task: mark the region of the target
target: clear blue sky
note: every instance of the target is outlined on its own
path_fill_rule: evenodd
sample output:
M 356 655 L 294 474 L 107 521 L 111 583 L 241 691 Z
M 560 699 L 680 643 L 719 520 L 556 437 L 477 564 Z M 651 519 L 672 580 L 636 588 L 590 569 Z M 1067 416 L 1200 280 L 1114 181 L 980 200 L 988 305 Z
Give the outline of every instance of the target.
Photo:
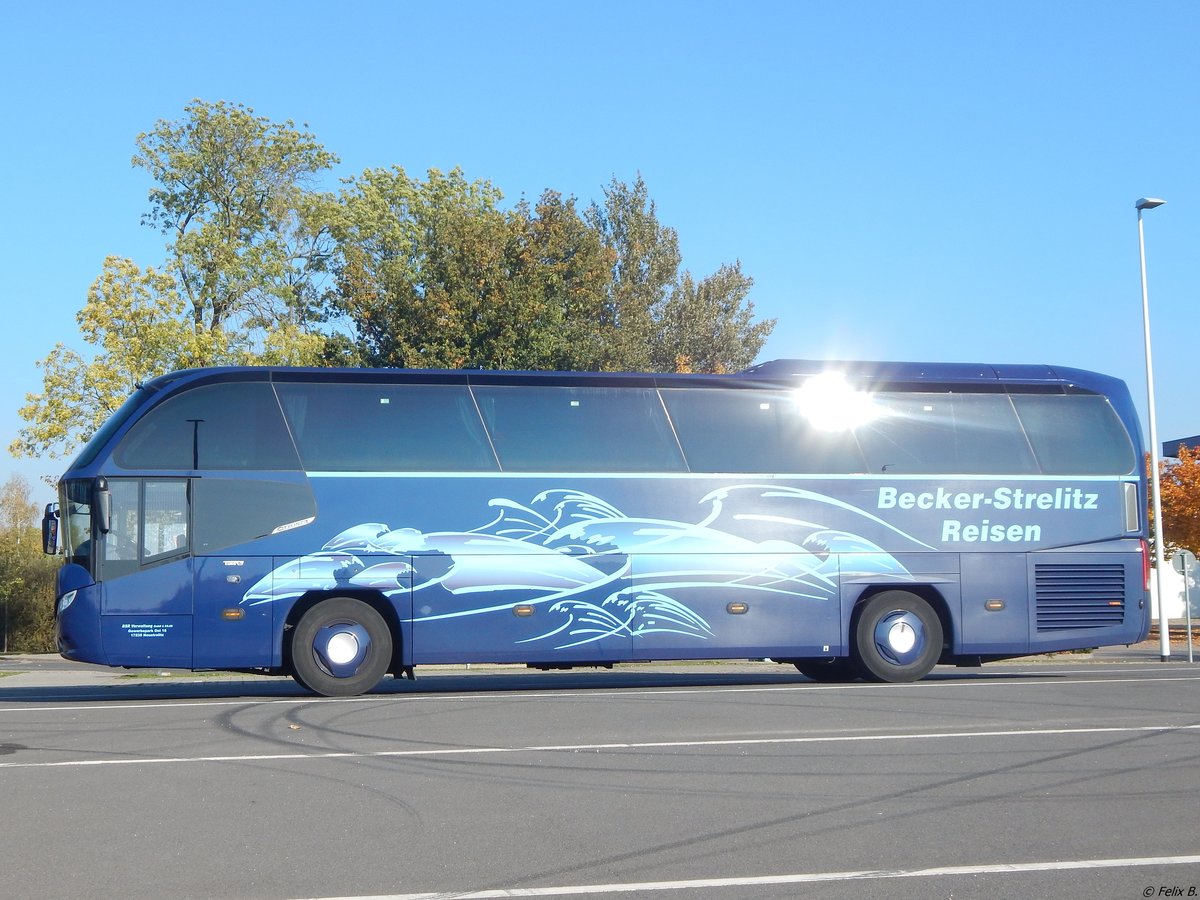
M 140 224 L 150 180 L 129 165 L 136 137 L 160 119 L 178 119 L 190 99 L 239 101 L 275 120 L 303 121 L 342 161 L 329 186 L 368 167 L 402 165 L 411 173 L 461 166 L 470 178 L 491 180 L 511 202 L 553 188 L 587 203 L 612 179 L 645 178 L 662 222 L 678 229 L 685 266 L 700 277 L 736 259 L 753 278 L 756 311 L 779 322 L 761 357 L 1048 363 L 1101 370 L 1126 379 L 1145 410 L 1135 199 L 1148 195 L 1169 200 L 1145 216 L 1160 438 L 1200 434 L 1194 314 L 1200 289 L 1200 4 L 1186 0 L 1118 2 L 654 2 L 355 2 L 59 3 L 8 5 L 0 48 L 0 170 L 5 174 L 0 221 L 5 327 L 0 329 L 0 439 L 15 438 L 23 394 L 42 387 L 36 363 L 59 341 L 83 350 L 74 317 L 108 253 L 158 266 L 166 238 Z M 6 455 L 0 473 L 58 474 L 66 461 L 17 462 Z

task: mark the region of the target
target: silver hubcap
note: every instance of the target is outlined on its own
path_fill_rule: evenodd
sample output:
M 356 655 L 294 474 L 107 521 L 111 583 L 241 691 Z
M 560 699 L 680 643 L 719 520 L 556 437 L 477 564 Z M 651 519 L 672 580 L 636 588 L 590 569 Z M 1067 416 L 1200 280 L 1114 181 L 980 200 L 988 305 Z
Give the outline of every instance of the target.
M 887 633 L 887 641 L 892 650 L 899 654 L 908 654 L 916 645 L 918 637 L 916 632 L 908 622 L 900 621 L 893 624 Z
M 336 665 L 346 665 L 355 659 L 359 652 L 359 642 L 355 635 L 349 632 L 339 632 L 331 636 L 326 646 L 326 655 L 329 661 Z

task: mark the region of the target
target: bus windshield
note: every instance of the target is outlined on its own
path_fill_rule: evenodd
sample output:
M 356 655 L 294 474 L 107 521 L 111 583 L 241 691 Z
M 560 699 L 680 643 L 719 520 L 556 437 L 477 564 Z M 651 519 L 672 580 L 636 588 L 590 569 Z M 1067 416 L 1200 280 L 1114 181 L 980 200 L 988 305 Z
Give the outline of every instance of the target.
M 65 526 L 62 530 L 65 555 L 68 561 L 82 566 L 92 572 L 91 558 L 92 512 L 91 502 L 92 484 L 90 480 L 62 481 L 61 492 L 60 514 Z

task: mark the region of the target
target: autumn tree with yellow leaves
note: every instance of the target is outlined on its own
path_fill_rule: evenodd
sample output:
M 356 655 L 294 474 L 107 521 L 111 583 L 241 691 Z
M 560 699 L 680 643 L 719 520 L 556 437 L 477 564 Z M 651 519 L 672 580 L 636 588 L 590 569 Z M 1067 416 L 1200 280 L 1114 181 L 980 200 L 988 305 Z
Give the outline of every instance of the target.
M 1162 461 L 1160 472 L 1160 487 L 1163 521 L 1163 530 L 1166 540 L 1163 548 L 1168 551 L 1182 548 L 1200 554 L 1200 449 L 1180 446 L 1177 460 Z

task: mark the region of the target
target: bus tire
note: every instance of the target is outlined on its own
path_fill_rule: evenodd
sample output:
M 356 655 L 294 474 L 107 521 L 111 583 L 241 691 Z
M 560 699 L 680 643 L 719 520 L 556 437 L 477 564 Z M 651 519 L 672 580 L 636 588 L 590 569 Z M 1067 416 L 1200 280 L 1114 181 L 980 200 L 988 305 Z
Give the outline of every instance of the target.
M 848 658 L 808 658 L 795 660 L 794 665 L 801 674 L 814 681 L 825 683 L 834 683 L 854 681 L 859 677 L 859 673 Z
M 931 605 L 921 597 L 903 590 L 890 590 L 872 596 L 858 610 L 854 620 L 852 658 L 854 666 L 864 679 L 885 682 L 911 682 L 921 679 L 932 670 L 942 653 L 943 631 L 941 621 Z
M 326 696 L 352 696 L 371 690 L 383 679 L 391 664 L 393 643 L 391 632 L 382 616 L 367 603 L 348 597 L 337 597 L 322 601 L 304 613 L 293 632 L 291 646 L 292 674 L 296 681 L 313 692 Z

